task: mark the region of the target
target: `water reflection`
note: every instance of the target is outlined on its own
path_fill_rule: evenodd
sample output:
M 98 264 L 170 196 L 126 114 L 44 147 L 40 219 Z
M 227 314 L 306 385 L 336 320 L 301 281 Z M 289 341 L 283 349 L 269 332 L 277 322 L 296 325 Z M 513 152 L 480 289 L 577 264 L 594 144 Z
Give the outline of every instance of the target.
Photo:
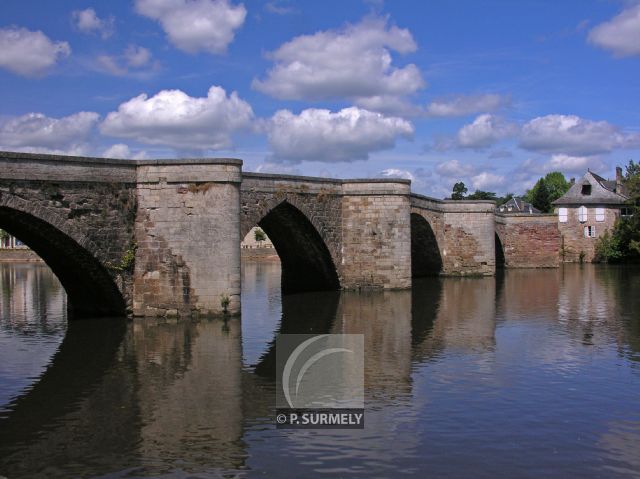
M 165 464 L 183 463 L 191 470 L 205 470 L 209 467 L 236 469 L 242 467 L 245 455 L 242 440 L 242 401 L 241 368 L 242 354 L 239 319 L 226 322 L 212 321 L 193 323 L 178 322 L 152 325 L 147 321 L 133 323 L 131 352 L 135 358 L 138 380 L 137 401 L 140 411 L 140 439 L 138 450 L 141 462 L 147 466 L 161 469 Z
M 640 271 L 575 265 L 561 270 L 507 271 L 497 278 L 451 279 L 429 278 L 416 282 L 412 291 L 307 293 L 280 298 L 278 263 L 244 265 L 243 320 L 186 322 L 103 320 L 70 322 L 66 331 L 64 296 L 54 277 L 40 266 L 0 266 L 2 285 L 1 321 L 0 409 L 0 473 L 12 477 L 55 477 L 113 475 L 274 475 L 278 477 L 316 476 L 325 474 L 394 476 L 429 471 L 435 476 L 480 477 L 540 475 L 622 476 L 640 473 L 640 406 L 632 399 L 640 394 L 638 362 L 640 355 Z M 281 431 L 271 425 L 275 399 L 274 340 L 278 333 L 362 333 L 365 337 L 366 430 L 362 431 Z M 28 368 L 23 350 L 31 354 Z
M 61 343 L 66 329 L 66 297 L 60 284 L 45 264 L 23 263 L 0 263 L 0 417 L 4 416 L 6 404 L 23 390 L 31 386 L 35 379 L 41 375 L 50 359 Z

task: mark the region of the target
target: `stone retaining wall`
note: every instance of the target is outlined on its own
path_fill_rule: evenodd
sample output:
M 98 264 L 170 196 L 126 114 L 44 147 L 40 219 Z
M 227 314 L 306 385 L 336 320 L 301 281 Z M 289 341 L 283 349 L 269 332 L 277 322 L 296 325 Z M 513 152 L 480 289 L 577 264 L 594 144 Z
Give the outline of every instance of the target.
M 0 262 L 42 262 L 43 260 L 33 251 L 29 249 L 21 248 L 14 249 L 0 249 Z
M 515 215 L 496 215 L 495 220 L 496 233 L 501 242 L 504 254 L 505 267 L 512 268 L 554 268 L 559 266 L 560 258 L 561 235 L 557 223 L 557 215 L 541 215 L 517 214 Z

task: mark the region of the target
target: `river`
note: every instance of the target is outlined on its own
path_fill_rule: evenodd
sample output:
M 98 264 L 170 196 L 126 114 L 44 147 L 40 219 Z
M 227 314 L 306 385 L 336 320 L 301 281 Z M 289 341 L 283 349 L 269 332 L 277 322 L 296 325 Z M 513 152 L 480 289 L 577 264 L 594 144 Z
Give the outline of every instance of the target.
M 243 265 L 242 319 L 200 321 L 99 319 L 66 322 L 66 295 L 53 273 L 43 264 L 0 264 L 0 475 L 12 479 L 22 477 L 401 477 L 406 476 L 466 478 L 521 477 L 640 477 L 640 269 L 574 264 L 555 270 L 508 270 L 493 278 L 432 278 L 417 280 L 411 291 L 310 293 L 281 297 L 279 262 L 248 262 Z M 362 430 L 287 430 L 274 427 L 274 339 L 278 333 L 364 333 L 366 427 Z

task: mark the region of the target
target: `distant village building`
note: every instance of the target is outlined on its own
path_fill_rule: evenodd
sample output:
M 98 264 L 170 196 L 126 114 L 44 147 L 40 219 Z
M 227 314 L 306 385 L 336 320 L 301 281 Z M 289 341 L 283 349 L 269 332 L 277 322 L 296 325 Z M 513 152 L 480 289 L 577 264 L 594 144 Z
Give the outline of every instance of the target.
M 503 214 L 516 214 L 520 213 L 531 214 L 539 214 L 542 212 L 532 205 L 532 204 L 525 201 L 522 198 L 514 197 L 508 201 L 496 208 L 496 212 Z
M 273 244 L 266 234 L 264 233 L 265 241 L 256 241 L 256 231 L 261 229 L 258 227 L 253 227 L 247 234 L 241 243 L 241 248 L 245 249 L 262 248 L 273 248 Z
M 627 202 L 628 198 L 625 194 L 622 181 L 622 169 L 617 167 L 615 180 L 608 180 L 590 171 L 577 181 L 572 180 L 572 184 L 566 194 L 553 202 L 558 218 L 558 223 L 563 242 L 562 249 L 564 260 L 569 262 L 578 261 L 592 262 L 594 258 L 596 241 L 604 232 L 613 228 L 617 219 L 632 214 Z
M 7 233 L 0 229 L 0 249 L 28 249 L 28 247 L 17 238 Z

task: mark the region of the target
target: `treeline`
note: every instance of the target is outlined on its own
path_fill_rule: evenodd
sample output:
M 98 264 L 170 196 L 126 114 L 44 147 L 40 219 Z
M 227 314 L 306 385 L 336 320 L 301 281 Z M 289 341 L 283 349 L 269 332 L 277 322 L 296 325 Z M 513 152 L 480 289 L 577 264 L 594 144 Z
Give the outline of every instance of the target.
M 494 192 L 479 190 L 467 195 L 468 190 L 463 182 L 459 182 L 455 183 L 452 190 L 451 199 L 456 200 L 495 200 L 498 207 L 514 197 L 520 197 L 525 201 L 530 203 L 536 208 L 544 213 L 549 213 L 553 211 L 552 202 L 564 195 L 569 189 L 570 185 L 562 173 L 556 171 L 548 174 L 538 180 L 532 188 L 521 195 L 517 195 L 510 193 L 500 197 Z
M 596 245 L 596 261 L 616 263 L 617 262 L 640 262 L 640 164 L 631 160 L 627 166 L 623 180 L 625 192 L 629 199 L 630 216 L 621 217 L 617 222 L 612 230 L 606 232 L 598 238 Z

